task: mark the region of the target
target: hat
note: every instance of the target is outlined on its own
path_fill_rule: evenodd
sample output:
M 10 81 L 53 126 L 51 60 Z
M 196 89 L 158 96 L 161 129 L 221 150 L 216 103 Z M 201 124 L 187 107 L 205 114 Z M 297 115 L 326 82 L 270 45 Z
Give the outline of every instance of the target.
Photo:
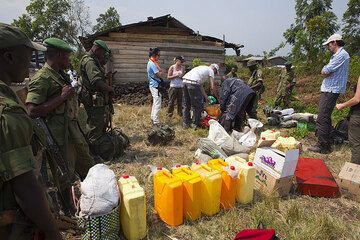
M 176 55 L 175 60 L 180 60 L 181 62 L 185 62 L 185 58 L 182 56 L 177 56 Z
M 327 41 L 323 43 L 324 46 L 330 43 L 330 42 L 337 41 L 343 41 L 342 37 L 341 35 L 336 33 L 336 34 L 331 35 L 327 40 Z
M 35 50 L 42 51 L 46 51 L 46 47 L 40 44 L 33 42 L 27 37 L 25 33 L 18 28 L 7 24 L 1 23 L 0 24 L 0 49 L 22 45 L 24 45 Z
M 106 43 L 102 40 L 98 40 L 100 39 L 96 40 L 95 40 L 93 44 L 104 49 L 106 52 L 110 53 L 111 51 L 108 47 Z
M 48 38 L 44 40 L 44 45 L 49 48 L 54 48 L 62 51 L 69 52 L 73 52 L 73 49 L 71 48 L 69 44 L 62 40 L 57 38 Z
M 258 65 L 256 64 L 258 63 L 254 60 L 249 60 L 247 63 L 247 67 Z
M 214 63 L 209 66 L 212 67 L 216 69 L 217 70 L 217 74 L 219 74 L 219 68 L 218 64 Z

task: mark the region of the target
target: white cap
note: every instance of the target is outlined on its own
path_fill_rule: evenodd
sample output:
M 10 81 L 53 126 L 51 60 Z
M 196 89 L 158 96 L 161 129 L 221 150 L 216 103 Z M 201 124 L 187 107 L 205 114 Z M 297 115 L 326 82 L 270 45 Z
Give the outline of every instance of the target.
M 217 70 L 217 74 L 219 74 L 219 68 L 218 64 L 214 63 L 209 66 L 212 67 L 216 69 Z
M 336 33 L 336 34 L 331 35 L 327 40 L 327 41 L 323 43 L 324 46 L 328 44 L 333 41 L 341 41 L 343 40 L 341 35 Z

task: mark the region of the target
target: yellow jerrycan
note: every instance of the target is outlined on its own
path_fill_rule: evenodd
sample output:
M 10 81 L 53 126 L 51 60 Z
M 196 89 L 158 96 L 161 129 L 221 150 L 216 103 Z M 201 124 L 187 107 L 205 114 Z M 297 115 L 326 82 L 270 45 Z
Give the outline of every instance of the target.
M 255 183 L 255 174 L 256 172 L 252 162 L 248 162 L 245 160 L 237 156 L 231 156 L 233 157 L 228 157 L 225 161 L 230 165 L 235 166 L 238 170 L 239 168 L 239 173 L 237 178 L 236 181 L 236 201 L 242 204 L 247 204 L 251 202 L 252 202 Z
M 201 164 L 198 162 L 191 165 L 191 170 L 199 174 L 202 180 L 201 185 L 201 212 L 208 216 L 212 216 L 219 212 L 220 208 L 220 203 L 221 187 L 222 181 L 221 176 L 218 171 L 213 170 L 205 164 Z
M 171 226 L 177 226 L 183 224 L 183 188 L 181 179 L 171 174 L 168 170 L 162 169 L 158 167 L 156 172 L 154 175 L 154 201 L 155 209 L 159 216 L 162 221 Z
M 144 190 L 139 184 L 135 177 L 127 175 L 123 175 L 118 182 L 119 189 L 121 197 L 120 216 L 120 220 L 122 229 L 126 239 L 131 240 L 137 240 L 145 238 L 147 233 L 146 218 L 146 199 Z
M 182 180 L 183 186 L 183 207 L 184 217 L 190 221 L 194 221 L 201 217 L 201 188 L 202 180 L 199 174 L 189 169 L 188 167 L 180 165 L 176 165 L 172 170 L 172 174 Z
M 220 199 L 221 207 L 225 209 L 227 209 L 231 208 L 235 206 L 236 190 L 236 178 L 231 177 L 228 173 L 228 172 L 224 170 L 225 167 L 229 167 L 229 165 L 224 161 L 220 159 L 213 159 L 208 162 L 208 166 L 213 169 L 217 171 L 221 174 L 222 178 L 221 196 Z M 233 167 L 235 166 L 230 166 Z M 236 169 L 231 169 L 234 170 Z
M 283 137 L 279 137 L 271 147 L 275 148 L 283 152 L 286 152 L 290 150 L 297 149 L 299 144 L 294 137 L 291 137 L 285 136 Z

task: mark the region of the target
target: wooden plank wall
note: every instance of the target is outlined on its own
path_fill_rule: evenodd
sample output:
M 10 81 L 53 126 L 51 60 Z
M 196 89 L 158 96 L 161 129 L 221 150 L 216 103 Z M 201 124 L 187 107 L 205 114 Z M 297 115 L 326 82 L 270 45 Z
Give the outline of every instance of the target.
M 180 55 L 184 56 L 186 60 L 186 66 L 192 67 L 193 58 L 200 58 L 202 62 L 206 64 L 215 63 L 222 64 L 224 63 L 225 55 L 224 46 L 220 43 L 202 41 L 200 36 L 163 35 L 147 34 L 113 33 L 109 33 L 109 37 L 101 37 L 100 39 L 104 40 L 112 51 L 113 57 L 112 63 L 110 64 L 113 71 L 118 71 L 114 78 L 116 84 L 132 82 L 140 82 L 147 81 L 146 74 L 146 67 L 148 60 L 148 52 L 150 47 L 159 47 L 161 51 L 161 55 L 159 63 L 161 68 L 166 71 L 164 79 L 166 79 L 167 70 L 173 63 L 174 56 Z

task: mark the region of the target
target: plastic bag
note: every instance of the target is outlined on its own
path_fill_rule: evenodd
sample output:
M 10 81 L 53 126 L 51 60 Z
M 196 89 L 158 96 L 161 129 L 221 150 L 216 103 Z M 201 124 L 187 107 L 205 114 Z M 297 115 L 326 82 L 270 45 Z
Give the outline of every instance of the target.
M 201 138 L 198 142 L 198 147 L 206 154 L 212 157 L 212 159 L 219 158 L 225 160 L 227 157 L 226 153 L 213 141 L 211 139 L 205 138 Z
M 113 209 L 117 207 L 119 203 L 119 192 L 118 188 L 117 181 L 115 174 L 107 165 L 103 164 L 97 164 L 90 169 L 85 179 L 81 184 L 81 192 L 82 194 L 80 198 L 80 210 L 79 217 L 88 216 L 99 216 L 104 215 L 110 213 Z
M 249 131 L 249 132 L 242 136 L 239 140 L 240 144 L 248 148 L 251 148 L 256 144 L 257 140 L 256 134 L 252 131 Z
M 251 129 L 262 128 L 263 126 L 263 122 L 262 124 L 259 120 L 250 118 L 248 119 L 248 123 Z
M 211 161 L 212 157 L 203 152 L 201 149 L 197 149 L 194 155 L 195 155 L 195 159 L 196 159 L 201 163 L 207 163 L 210 159 Z
M 242 132 L 239 132 L 235 130 L 232 131 L 231 136 L 232 137 L 238 141 L 243 135 L 250 131 L 250 127 L 246 126 L 245 126 Z
M 214 120 L 210 120 L 209 123 L 210 127 L 209 130 L 208 139 L 210 139 L 213 141 L 224 150 L 226 154 L 231 155 L 238 153 L 247 153 L 251 150 L 248 148 L 243 146 L 226 132 L 226 131 L 218 122 Z

